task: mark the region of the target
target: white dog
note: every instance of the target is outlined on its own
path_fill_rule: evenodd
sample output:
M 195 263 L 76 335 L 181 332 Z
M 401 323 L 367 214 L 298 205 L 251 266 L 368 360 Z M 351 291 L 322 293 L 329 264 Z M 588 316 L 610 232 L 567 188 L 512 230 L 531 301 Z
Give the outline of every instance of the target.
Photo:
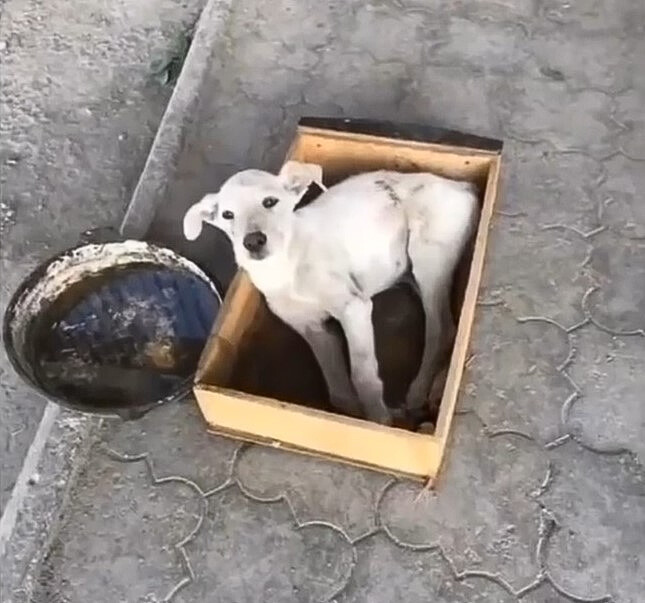
M 312 182 L 322 183 L 322 167 L 290 161 L 277 176 L 260 170 L 244 170 L 228 179 L 217 194 L 209 194 L 189 209 L 184 219 L 184 235 L 191 240 L 198 238 L 204 221 L 223 230 L 232 242 L 237 262 L 264 295 L 271 310 L 303 336 L 314 352 L 328 385 L 331 405 L 343 412 L 389 425 L 393 414 L 383 401 L 383 385 L 379 376 L 372 323 L 372 297 L 396 283 L 411 269 L 426 313 L 425 348 L 420 369 L 408 392 L 405 408 L 417 411 L 427 405 L 428 393 L 443 356 L 452 344 L 455 330 L 450 309 L 450 292 L 454 271 L 477 220 L 478 204 L 473 185 L 425 173 L 406 174 L 384 171 L 356 175 L 326 190 L 310 204 L 298 209 L 297 204 Z M 350 355 L 351 379 L 346 369 L 341 343 L 325 325 L 331 316 L 340 322 L 346 337 Z

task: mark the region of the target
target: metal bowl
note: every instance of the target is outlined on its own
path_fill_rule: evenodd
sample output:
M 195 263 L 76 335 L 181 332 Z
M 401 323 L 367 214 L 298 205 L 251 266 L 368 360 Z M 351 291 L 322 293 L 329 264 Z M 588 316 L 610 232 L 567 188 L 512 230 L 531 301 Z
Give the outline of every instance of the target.
M 190 391 L 199 356 L 221 305 L 221 295 L 216 284 L 195 264 L 169 249 L 134 240 L 81 244 L 45 262 L 26 279 L 15 293 L 4 315 L 3 337 L 8 356 L 17 373 L 33 388 L 60 405 L 93 414 L 121 416 L 126 419 L 138 418 L 155 406 L 185 397 Z

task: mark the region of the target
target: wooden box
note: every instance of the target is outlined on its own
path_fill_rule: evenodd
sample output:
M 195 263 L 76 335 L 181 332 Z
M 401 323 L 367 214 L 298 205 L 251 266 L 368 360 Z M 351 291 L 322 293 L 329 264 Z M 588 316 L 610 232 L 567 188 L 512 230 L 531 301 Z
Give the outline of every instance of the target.
M 457 294 L 458 328 L 434 433 L 429 435 L 346 417 L 324 410 L 324 395 L 312 394 L 324 390 L 324 381 L 310 351 L 303 340 L 270 313 L 261 295 L 243 272 L 239 272 L 230 287 L 216 324 L 201 358 L 194 389 L 201 410 L 212 431 L 242 439 L 338 460 L 360 466 L 424 480 L 435 478 L 445 453 L 467 353 L 499 178 L 502 142 L 435 128 L 392 124 L 362 120 L 303 118 L 286 158 L 321 164 L 327 185 L 355 173 L 379 169 L 406 171 L 430 171 L 444 176 L 475 181 L 481 192 L 481 213 L 476 236 L 462 263 L 459 280 L 464 285 Z M 284 377 L 283 367 L 288 367 L 288 377 Z

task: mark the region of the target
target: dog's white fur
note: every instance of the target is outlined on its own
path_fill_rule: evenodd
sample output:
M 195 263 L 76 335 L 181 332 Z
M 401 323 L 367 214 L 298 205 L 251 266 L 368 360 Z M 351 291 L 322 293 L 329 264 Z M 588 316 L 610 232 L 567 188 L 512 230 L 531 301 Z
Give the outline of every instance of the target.
M 383 399 L 383 385 L 378 373 L 372 322 L 372 297 L 402 279 L 411 267 L 426 315 L 425 349 L 419 372 L 408 391 L 406 406 L 408 410 L 422 410 L 443 355 L 453 343 L 454 327 L 450 309 L 450 293 L 453 273 L 477 220 L 477 198 L 472 185 L 426 173 L 406 174 L 384 171 L 366 173 L 350 178 L 326 190 L 313 203 L 293 211 L 311 181 L 322 183 L 321 166 L 288 161 L 277 176 L 260 170 L 246 170 L 231 177 L 217 194 L 209 194 L 189 209 L 184 219 L 184 231 L 188 240 L 198 238 L 204 221 L 222 229 L 231 239 L 238 265 L 246 270 L 255 286 L 263 293 L 272 311 L 301 334 L 311 346 L 328 384 L 331 404 L 343 412 L 387 424 L 393 417 Z M 338 319 L 345 333 L 350 354 L 351 380 L 345 367 L 342 344 L 324 325 L 331 316 Z M 250 253 L 244 246 L 245 234 L 260 231 L 266 235 L 266 245 L 260 253 Z M 274 207 L 266 208 L 262 202 L 269 196 L 280 200 Z

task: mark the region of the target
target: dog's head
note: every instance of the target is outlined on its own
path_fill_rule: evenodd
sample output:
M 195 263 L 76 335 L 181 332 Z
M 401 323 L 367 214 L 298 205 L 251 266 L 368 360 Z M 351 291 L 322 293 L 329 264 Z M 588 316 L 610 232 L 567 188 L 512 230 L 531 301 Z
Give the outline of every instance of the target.
M 247 170 L 239 172 L 226 181 L 218 193 L 206 195 L 203 199 L 191 207 L 185 215 L 183 224 L 185 237 L 191 241 L 199 237 L 204 222 L 216 226 L 225 232 L 232 242 L 238 263 L 242 265 L 248 260 L 262 260 L 283 250 L 288 244 L 290 239 L 294 209 L 310 184 L 322 182 L 322 169 L 319 165 L 288 161 L 278 175 L 258 170 Z

